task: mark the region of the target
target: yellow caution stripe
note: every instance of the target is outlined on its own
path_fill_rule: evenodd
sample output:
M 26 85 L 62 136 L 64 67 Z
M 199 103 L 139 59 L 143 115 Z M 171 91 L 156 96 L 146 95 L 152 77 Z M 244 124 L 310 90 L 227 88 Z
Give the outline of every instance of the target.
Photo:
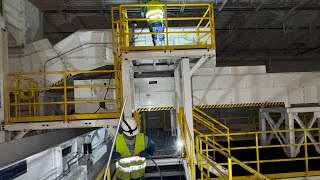
M 223 108 L 240 107 L 250 107 L 267 106 L 281 106 L 286 104 L 283 102 L 263 102 L 259 103 L 249 103 L 231 104 L 226 104 L 208 105 L 201 105 L 193 106 L 200 109 L 211 108 Z M 139 108 L 138 107 L 137 112 L 148 111 L 154 111 L 169 110 L 173 110 L 176 108 L 169 106 L 165 106 L 167 107 L 157 107 L 143 108 Z
M 63 79 L 60 79 L 60 80 L 52 84 L 50 87 L 55 87 L 60 85 L 63 84 Z M 67 74 L 66 77 L 66 79 L 68 79 L 72 77 L 72 74 Z M 74 73 L 73 75 L 75 75 Z
M 240 107 L 248 107 L 265 106 L 280 106 L 286 104 L 283 102 L 263 102 L 261 103 L 247 103 L 231 104 L 225 104 L 209 105 L 198 105 L 194 107 L 202 109 L 207 108 L 223 108 Z
M 168 110 L 173 110 L 174 108 L 175 107 L 171 107 L 167 106 L 168 107 L 158 107 L 144 108 L 139 108 L 138 107 L 137 112 L 146 111 L 153 111 Z

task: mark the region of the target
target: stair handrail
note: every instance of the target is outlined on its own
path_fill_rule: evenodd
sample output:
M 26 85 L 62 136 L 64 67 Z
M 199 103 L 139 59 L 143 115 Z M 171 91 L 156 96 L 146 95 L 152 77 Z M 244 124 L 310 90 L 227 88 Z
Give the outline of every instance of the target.
M 195 176 L 195 171 L 194 154 L 195 156 L 194 141 L 192 135 L 187 122 L 186 123 L 186 118 L 184 113 L 184 109 L 182 108 L 180 108 L 178 114 L 178 121 L 180 129 L 181 138 L 183 142 L 183 146 L 181 152 L 182 156 L 184 156 L 184 154 L 183 150 L 185 150 L 186 154 L 185 152 L 186 158 L 187 160 L 191 170 L 191 180 L 194 180 Z M 187 146 L 187 141 L 185 131 L 186 129 L 187 133 L 187 134 L 190 141 L 190 152 Z
M 201 145 L 202 146 L 201 142 L 204 143 L 215 151 L 219 152 L 219 153 L 227 158 L 228 158 L 228 166 L 232 166 L 232 162 L 230 161 L 233 161 L 238 165 L 245 169 L 260 179 L 266 180 L 270 180 L 271 179 L 267 177 L 255 170 L 249 166 L 242 162 L 236 158 L 230 155 L 229 152 L 227 152 L 223 150 L 220 149 L 214 145 L 208 142 L 204 137 L 209 136 L 207 135 L 200 135 L 196 137 L 197 141 L 197 147 L 198 149 Z M 201 150 L 197 149 L 197 156 L 206 157 L 201 155 L 203 155 L 202 152 L 198 152 Z M 229 178 L 230 180 L 230 177 Z M 232 177 L 231 178 L 232 180 Z

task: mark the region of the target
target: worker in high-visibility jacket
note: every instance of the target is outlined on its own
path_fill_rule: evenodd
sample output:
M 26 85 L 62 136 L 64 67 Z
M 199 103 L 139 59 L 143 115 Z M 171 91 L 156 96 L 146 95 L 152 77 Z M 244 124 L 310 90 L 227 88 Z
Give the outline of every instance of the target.
M 133 118 L 125 118 L 121 124 L 122 134 L 119 134 L 116 139 L 115 149 L 112 155 L 112 159 L 118 159 L 116 166 L 116 172 L 115 176 L 119 179 L 126 180 L 145 179 L 144 178 L 146 163 L 146 157 L 153 154 L 155 150 L 155 145 L 151 139 L 150 139 L 142 133 L 140 133 L 136 122 Z
M 163 33 L 165 27 L 164 20 L 160 19 L 165 17 L 164 8 L 163 6 L 146 6 L 144 7 L 143 7 L 141 12 L 141 16 L 150 19 L 146 21 L 148 21 L 149 27 L 150 32 L 158 32 Z M 152 39 L 154 46 L 159 45 L 164 45 L 165 43 L 165 38 L 164 34 L 152 34 Z M 145 4 L 147 5 L 153 5 L 162 4 L 157 0 L 148 0 L 150 1 Z

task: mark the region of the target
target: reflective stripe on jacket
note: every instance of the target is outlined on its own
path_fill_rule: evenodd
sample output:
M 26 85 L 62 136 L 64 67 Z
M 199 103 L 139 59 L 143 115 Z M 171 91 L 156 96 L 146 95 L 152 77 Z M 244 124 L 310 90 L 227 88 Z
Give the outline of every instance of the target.
M 120 153 L 121 157 L 121 158 L 126 158 L 124 159 L 119 160 L 117 163 L 116 176 L 121 179 L 126 180 L 128 180 L 132 178 L 135 179 L 143 176 L 145 172 L 145 164 L 146 162 L 144 158 L 144 160 L 133 157 L 128 157 L 131 156 L 132 155 L 125 141 L 123 134 L 119 134 L 117 137 L 116 142 L 116 151 Z M 145 137 L 143 133 L 136 134 L 135 141 L 134 154 L 137 155 L 142 151 L 145 150 Z
M 148 20 L 148 23 L 151 24 L 156 22 L 160 22 L 163 23 L 163 20 L 158 20 L 156 19 L 163 18 L 164 18 L 163 6 L 147 6 L 146 14 L 146 18 L 154 19 L 156 20 Z M 150 2 L 146 3 L 147 5 L 152 4 L 162 4 L 158 1 L 154 0 L 152 1 L 148 1 Z

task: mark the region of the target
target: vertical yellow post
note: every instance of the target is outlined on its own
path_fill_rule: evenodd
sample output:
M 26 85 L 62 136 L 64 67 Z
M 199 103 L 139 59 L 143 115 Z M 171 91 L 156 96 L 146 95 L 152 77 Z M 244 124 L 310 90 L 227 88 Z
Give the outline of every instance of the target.
M 255 137 L 256 149 L 256 153 L 257 167 L 257 171 L 260 172 L 260 162 L 259 158 L 260 160 L 259 155 L 259 146 L 258 133 L 255 133 Z
M 168 17 L 167 4 L 165 4 L 165 11 L 166 21 L 165 19 L 166 25 L 166 51 L 168 48 L 169 44 L 168 29 L 169 24 L 168 21 Z
M 66 89 L 67 83 L 66 72 L 63 72 L 63 85 L 64 89 L 63 87 L 64 93 L 64 121 L 67 121 L 67 87 Z
M 216 48 L 215 41 L 215 34 L 214 19 L 214 6 L 215 5 L 211 4 L 211 14 L 210 18 L 211 22 L 210 26 L 211 28 L 211 46 L 214 50 Z
M 228 157 L 228 179 L 231 180 L 232 180 L 232 162 L 231 158 Z M 231 157 L 230 142 L 230 133 L 228 128 L 227 133 L 228 133 L 227 135 L 228 149 L 228 153 Z
M 110 168 L 108 168 L 107 176 L 107 180 L 111 180 L 111 175 Z
M 208 161 L 209 159 L 209 150 L 208 141 L 208 137 L 206 134 L 205 138 L 206 142 L 206 155 Z M 207 178 L 210 178 L 210 166 L 208 162 L 206 163 L 207 169 Z
M 119 40 L 118 44 L 120 48 L 120 51 L 124 50 L 123 49 L 123 34 L 122 30 L 123 32 L 122 23 L 122 15 L 121 17 L 122 11 L 122 5 L 120 5 L 119 10 L 119 32 L 120 42 Z
M 6 83 L 5 86 L 6 92 L 5 90 L 6 96 L 6 102 L 5 100 L 6 107 L 5 116 L 6 114 L 5 118 L 6 116 L 5 122 L 8 123 L 11 116 L 10 114 L 11 112 L 10 104 L 10 100 L 9 96 L 10 98 L 9 84 L 9 80 L 10 76 L 8 75 L 6 75 L 5 82 Z
M 305 166 L 306 170 L 305 174 L 306 172 L 306 177 L 310 176 L 309 175 L 309 170 L 308 155 L 307 140 L 307 134 L 306 134 L 307 132 L 306 131 L 308 130 L 304 129 L 304 144 L 305 158 Z
M 199 152 L 200 162 L 201 175 L 201 179 L 205 178 L 204 177 L 203 172 L 203 164 L 202 160 L 203 162 L 202 157 L 203 152 L 202 147 L 202 138 L 199 139 L 199 140 L 200 154 Z
M 114 22 L 115 24 L 114 19 L 114 15 L 115 7 L 112 7 L 111 14 L 111 18 L 112 24 L 111 22 L 112 28 L 112 32 L 111 30 L 112 34 L 112 47 L 114 54 L 115 52 L 115 48 L 116 50 L 115 46 L 116 48 L 115 43 L 115 31 L 114 33 L 115 29 Z

